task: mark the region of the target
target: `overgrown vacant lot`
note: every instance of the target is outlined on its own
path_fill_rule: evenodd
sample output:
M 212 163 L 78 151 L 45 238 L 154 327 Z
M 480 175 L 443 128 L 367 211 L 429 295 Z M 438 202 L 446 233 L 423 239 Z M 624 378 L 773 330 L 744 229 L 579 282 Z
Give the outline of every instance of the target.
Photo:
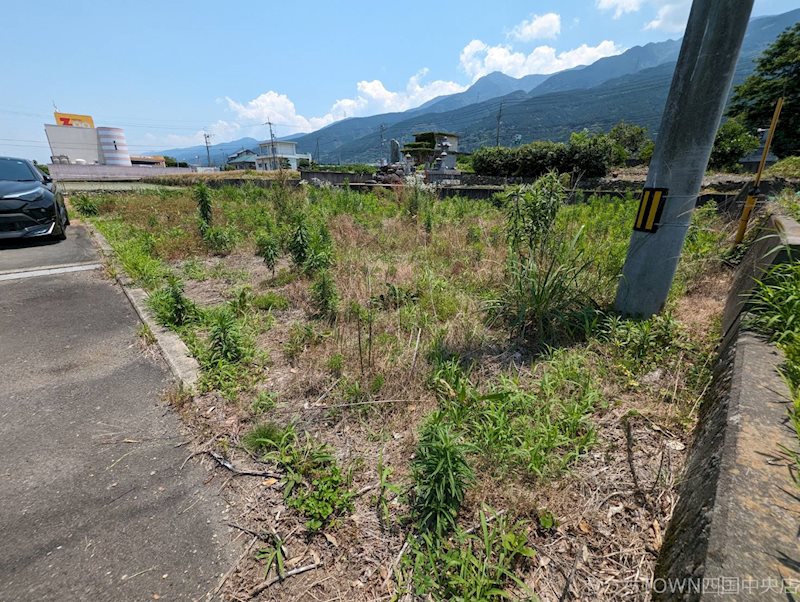
M 224 586 L 230 599 L 399 599 L 409 594 L 443 600 L 560 599 L 565 590 L 582 600 L 647 599 L 646 586 L 669 519 L 695 413 L 710 379 L 712 353 L 730 273 L 721 260 L 730 229 L 709 205 L 696 212 L 666 312 L 647 321 L 624 320 L 609 311 L 637 206 L 636 199 L 595 198 L 569 205 L 561 180 L 551 173 L 527 189 L 512 189 L 492 201 L 438 200 L 422 187 L 366 194 L 332 189 L 200 188 L 73 198 L 72 203 L 103 232 L 118 252 L 121 267 L 151 293 L 151 306 L 161 322 L 180 333 L 204 370 L 199 393 L 169 395 L 206 450 L 242 469 L 275 473 L 274 478 L 236 476 L 221 467 L 218 478 L 238 512 L 231 537 L 242 537 L 245 555 Z M 314 568 L 264 587 L 279 576 L 310 565 Z

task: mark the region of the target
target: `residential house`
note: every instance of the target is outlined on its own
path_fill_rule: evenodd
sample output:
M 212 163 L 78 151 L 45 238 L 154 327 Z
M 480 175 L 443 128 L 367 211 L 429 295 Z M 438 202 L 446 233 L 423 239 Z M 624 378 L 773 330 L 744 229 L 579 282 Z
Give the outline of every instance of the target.
M 456 158 L 459 153 L 458 148 L 459 135 L 453 133 L 432 131 L 433 132 L 423 132 L 414 134 L 415 141 L 407 144 L 401 149 L 401 153 L 418 166 L 425 166 L 434 171 L 451 172 L 456 171 Z
M 249 149 L 243 149 L 228 156 L 225 164 L 239 170 L 253 170 L 257 169 L 256 162 L 256 158 L 259 154 L 254 151 Z
M 298 170 L 298 160 L 305 159 L 311 161 L 311 154 L 297 154 L 297 143 L 292 141 L 268 141 L 259 142 L 259 153 L 255 160 L 257 170 L 276 170 L 281 167 L 294 170 Z

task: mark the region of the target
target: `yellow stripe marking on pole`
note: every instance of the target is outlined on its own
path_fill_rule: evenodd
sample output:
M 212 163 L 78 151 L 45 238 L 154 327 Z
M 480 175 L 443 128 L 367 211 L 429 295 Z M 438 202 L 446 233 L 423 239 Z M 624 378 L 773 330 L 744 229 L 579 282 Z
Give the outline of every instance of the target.
M 662 194 L 662 190 L 655 190 L 653 196 L 651 203 L 649 214 L 645 230 L 652 231 L 653 226 L 658 210 L 661 200 Z

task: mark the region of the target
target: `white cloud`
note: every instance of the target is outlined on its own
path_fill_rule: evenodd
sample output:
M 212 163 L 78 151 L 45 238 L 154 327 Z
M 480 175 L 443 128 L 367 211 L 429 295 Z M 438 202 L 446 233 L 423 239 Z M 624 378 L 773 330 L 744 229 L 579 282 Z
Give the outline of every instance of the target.
M 561 70 L 591 63 L 601 58 L 621 53 L 625 49 L 607 39 L 594 46 L 583 45 L 560 53 L 550 46 L 539 46 L 527 54 L 515 51 L 508 45 L 490 46 L 479 40 L 473 40 L 462 49 L 460 56 L 460 66 L 474 80 L 494 71 L 499 71 L 514 77 L 520 77 L 530 74 L 550 74 Z
M 519 41 L 531 41 L 537 39 L 553 39 L 557 37 L 561 30 L 561 19 L 559 14 L 550 12 L 543 15 L 532 15 L 529 20 L 525 20 L 515 26 L 508 35 L 510 37 Z
M 250 130 L 244 131 L 241 125 L 234 121 L 217 120 L 206 128 L 195 132 L 191 134 L 179 134 L 155 135 L 151 133 L 146 133 L 142 138 L 143 144 L 148 144 L 153 146 L 153 148 L 178 148 L 197 145 L 204 144 L 204 133 L 208 133 L 212 135 L 211 142 L 213 144 L 238 138 L 246 135 L 250 135 Z
M 249 123 L 253 125 L 265 123 L 269 120 L 290 127 L 292 131 L 308 131 L 322 127 L 331 122 L 324 117 L 308 119 L 298 113 L 294 104 L 287 95 L 272 91 L 268 91 L 253 99 L 242 103 L 228 97 L 225 99 L 229 107 L 236 115 L 237 119 L 241 122 Z
M 642 4 L 642 0 L 597 0 L 596 5 L 601 10 L 615 10 L 613 19 L 619 19 L 623 14 L 640 10 Z
M 656 18 L 646 24 L 645 29 L 650 30 L 660 30 L 672 33 L 683 33 L 687 22 L 691 4 L 690 0 L 681 0 L 674 2 L 668 2 L 662 5 L 659 9 Z
M 424 68 L 408 79 L 405 89 L 398 91 L 389 91 L 380 80 L 361 81 L 356 84 L 356 96 L 335 101 L 327 113 L 314 117 L 307 117 L 298 113 L 294 104 L 286 95 L 273 91 L 268 91 L 249 101 L 242 102 L 226 97 L 227 106 L 233 111 L 240 122 L 263 123 L 269 120 L 281 126 L 281 135 L 297 132 L 316 130 L 342 118 L 389 112 L 403 111 L 417 106 L 437 96 L 460 92 L 468 87 L 450 81 L 438 80 L 426 83 L 422 81 L 429 71 Z

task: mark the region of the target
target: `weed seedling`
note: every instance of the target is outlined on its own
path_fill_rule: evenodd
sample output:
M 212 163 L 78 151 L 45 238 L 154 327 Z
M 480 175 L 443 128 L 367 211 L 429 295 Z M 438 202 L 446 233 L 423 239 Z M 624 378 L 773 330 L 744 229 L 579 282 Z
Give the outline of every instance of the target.
M 273 409 L 277 403 L 277 396 L 276 392 L 260 391 L 252 402 L 251 407 L 254 414 L 259 415 L 263 414 Z

